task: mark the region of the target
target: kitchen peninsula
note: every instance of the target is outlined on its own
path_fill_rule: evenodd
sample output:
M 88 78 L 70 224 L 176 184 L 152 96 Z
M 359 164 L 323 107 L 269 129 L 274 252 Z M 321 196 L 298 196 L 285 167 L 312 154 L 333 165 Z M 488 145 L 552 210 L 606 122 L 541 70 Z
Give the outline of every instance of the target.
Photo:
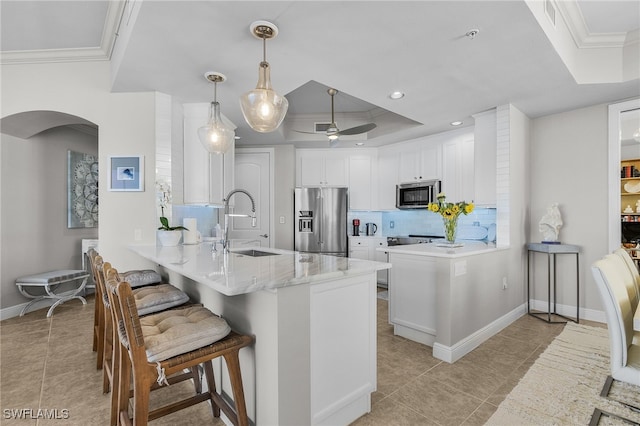
M 225 318 L 236 331 L 256 336 L 254 347 L 243 349 L 240 354 L 243 382 L 249 417 L 257 425 L 331 424 L 337 425 L 350 423 L 371 409 L 370 395 L 376 388 L 376 270 L 390 268 L 387 263 L 258 247 L 225 253 L 211 250 L 211 243 L 173 247 L 131 246 L 132 251 L 161 266 L 161 272 L 168 274 L 172 283 L 180 287 L 194 299 Z M 231 396 L 225 369 L 215 368 L 219 378 L 222 373 L 222 389 Z
M 440 247 L 437 242 L 377 248 L 389 254 L 389 262 L 393 265 L 389 278 L 389 320 L 393 325 L 395 334 L 432 347 L 434 357 L 452 363 L 465 355 L 489 337 L 523 314 L 521 307 L 511 311 L 504 311 L 508 295 L 506 291 L 507 281 L 505 273 L 508 262 L 507 250 L 496 248 L 495 244 L 476 241 L 466 241 L 462 247 L 452 248 Z

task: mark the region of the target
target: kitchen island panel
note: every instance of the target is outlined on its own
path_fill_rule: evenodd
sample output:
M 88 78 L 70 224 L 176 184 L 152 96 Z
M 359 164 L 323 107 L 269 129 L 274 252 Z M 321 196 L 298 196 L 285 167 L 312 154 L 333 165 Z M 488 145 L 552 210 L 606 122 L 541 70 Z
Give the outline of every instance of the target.
M 370 394 L 376 390 L 377 364 L 377 303 L 377 295 L 375 274 L 367 277 L 355 277 L 331 283 L 310 286 L 311 315 L 310 334 L 311 356 L 311 424 L 323 424 L 330 425 L 351 423 L 359 417 L 361 413 L 370 411 Z
M 508 250 L 494 249 L 479 250 L 473 249 L 445 255 L 430 244 L 422 244 L 413 246 L 404 246 L 400 249 L 389 248 L 389 261 L 393 266 L 390 273 L 389 294 L 390 321 L 394 326 L 394 333 L 432 347 L 434 357 L 451 363 L 460 358 L 524 314 L 525 307 L 522 301 L 522 288 L 523 270 L 515 276 L 508 274 L 511 254 Z M 506 279 L 507 287 L 503 284 Z
M 241 257 L 239 263 L 235 254 L 210 254 L 210 249 L 200 244 L 200 249 L 193 247 L 181 248 L 169 258 L 158 256 L 161 247 L 131 248 L 151 260 L 161 260 L 160 270 L 172 283 L 185 291 L 191 298 L 224 317 L 235 331 L 256 336 L 255 344 L 239 352 L 248 415 L 256 425 L 330 424 L 335 425 L 348 424 L 371 410 L 371 394 L 376 388 L 376 271 L 381 268 L 389 268 L 389 264 L 318 255 L 309 255 L 273 249 L 267 250 L 281 253 L 275 263 L 264 258 Z M 230 399 L 232 394 L 226 371 L 219 362 L 215 367 L 220 388 Z M 233 284 L 238 279 L 242 280 L 241 287 L 249 291 L 240 294 L 228 295 L 218 289 L 241 288 Z
M 394 284 L 389 287 L 389 320 L 394 326 L 394 334 L 431 346 L 434 344 L 436 335 L 436 310 L 434 304 L 426 301 L 436 301 L 437 278 L 436 273 L 436 259 L 420 256 L 390 253 L 389 260 L 395 267 L 390 270 L 390 281 Z M 416 303 L 417 300 L 426 302 L 424 303 Z

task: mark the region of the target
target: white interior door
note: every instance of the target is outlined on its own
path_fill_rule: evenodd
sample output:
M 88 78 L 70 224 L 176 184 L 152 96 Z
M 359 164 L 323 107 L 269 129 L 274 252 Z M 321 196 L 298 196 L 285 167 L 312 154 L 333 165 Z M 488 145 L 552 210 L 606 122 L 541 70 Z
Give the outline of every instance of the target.
M 251 226 L 251 218 L 237 217 L 229 217 L 229 238 L 231 242 L 231 247 L 236 248 L 256 245 L 266 247 L 271 247 L 271 224 L 272 174 L 271 165 L 273 153 L 268 150 L 236 150 L 235 157 L 235 188 L 247 190 L 253 197 L 256 205 L 257 224 L 255 228 Z M 249 214 L 251 210 L 251 202 L 244 194 L 236 193 L 229 202 L 233 207 L 232 212 L 240 214 Z

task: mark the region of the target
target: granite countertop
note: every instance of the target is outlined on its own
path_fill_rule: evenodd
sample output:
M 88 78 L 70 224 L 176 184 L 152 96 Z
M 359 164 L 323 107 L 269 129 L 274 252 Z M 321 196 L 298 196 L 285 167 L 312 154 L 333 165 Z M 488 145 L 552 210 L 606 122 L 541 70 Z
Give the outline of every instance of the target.
M 447 247 L 440 247 L 437 245 L 445 240 L 437 240 L 431 243 L 427 243 L 407 245 L 402 245 L 379 248 L 375 250 L 392 253 L 407 254 L 423 256 L 450 258 L 456 258 L 485 253 L 498 250 L 495 243 L 490 243 L 472 240 L 464 241 L 462 247 L 449 248 Z
M 211 252 L 211 243 L 206 242 L 194 245 L 180 245 L 173 247 L 166 247 L 151 245 L 133 245 L 128 248 L 141 256 L 195 281 L 206 285 L 219 292 L 230 296 L 264 290 L 317 282 L 322 282 L 345 277 L 369 273 L 392 267 L 387 263 L 309 253 L 303 253 L 271 248 L 255 247 L 248 247 L 241 249 L 231 249 L 231 253 L 223 254 L 220 247 L 217 252 Z M 233 253 L 252 249 L 266 252 L 277 253 L 277 255 L 255 257 Z

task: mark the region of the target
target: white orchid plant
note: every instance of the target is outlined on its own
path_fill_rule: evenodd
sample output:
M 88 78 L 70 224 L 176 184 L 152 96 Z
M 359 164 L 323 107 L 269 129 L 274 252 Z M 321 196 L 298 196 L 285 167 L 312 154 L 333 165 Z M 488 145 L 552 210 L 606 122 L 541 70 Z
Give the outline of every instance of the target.
M 171 202 L 171 188 L 170 184 L 164 181 L 156 181 L 156 188 L 158 200 L 159 205 L 161 209 L 161 215 L 159 219 L 161 225 L 158 230 L 172 231 L 177 230 L 189 230 L 182 226 L 170 227 L 168 219 L 164 214 L 164 209 L 169 207 L 168 206 Z

